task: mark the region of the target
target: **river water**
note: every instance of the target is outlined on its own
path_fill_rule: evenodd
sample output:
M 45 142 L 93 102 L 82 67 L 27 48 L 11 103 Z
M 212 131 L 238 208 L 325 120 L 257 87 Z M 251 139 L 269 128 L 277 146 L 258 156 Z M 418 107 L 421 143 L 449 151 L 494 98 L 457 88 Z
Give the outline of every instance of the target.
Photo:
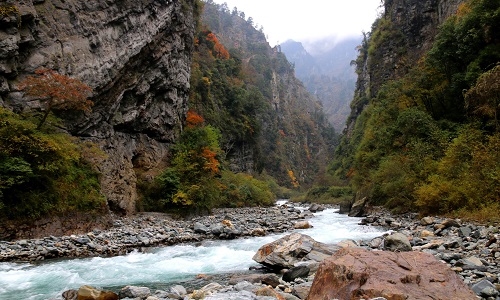
M 185 284 L 195 280 L 196 274 L 224 274 L 245 272 L 249 267 L 259 265 L 253 261 L 252 257 L 261 246 L 285 235 L 285 234 L 262 237 L 248 238 L 229 241 L 206 241 L 198 245 L 178 245 L 151 249 L 148 253 L 133 252 L 127 255 L 119 257 L 54 260 L 46 261 L 35 265 L 26 263 L 0 263 L 0 299 L 4 300 L 25 299 L 40 300 L 44 299 L 61 299 L 62 292 L 69 289 L 77 289 L 83 285 L 106 288 L 121 287 L 127 285 L 148 286 L 154 289 L 164 289 L 175 284 Z M 328 209 L 322 212 L 315 213 L 313 218 L 309 220 L 314 228 L 297 231 L 308 235 L 320 242 L 331 244 L 347 239 L 360 240 L 367 240 L 382 235 L 382 230 L 378 228 L 358 225 L 360 219 L 338 214 L 334 209 Z

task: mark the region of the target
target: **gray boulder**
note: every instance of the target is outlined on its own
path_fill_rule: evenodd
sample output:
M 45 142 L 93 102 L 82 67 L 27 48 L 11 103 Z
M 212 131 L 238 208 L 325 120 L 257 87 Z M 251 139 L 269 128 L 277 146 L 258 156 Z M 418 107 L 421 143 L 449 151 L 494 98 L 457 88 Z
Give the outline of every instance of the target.
M 210 233 L 210 229 L 204 225 L 198 222 L 197 222 L 195 223 L 194 224 L 193 229 L 195 233 L 207 234 Z
M 310 237 L 310 236 L 298 233 L 292 233 L 273 242 L 262 246 L 253 257 L 253 260 L 270 268 L 276 270 L 280 270 L 284 268 L 292 268 L 298 263 L 302 261 L 314 260 L 319 262 L 331 255 L 337 250 L 340 249 L 336 246 L 328 245 L 316 241 Z
M 491 297 L 495 297 L 499 295 L 500 294 L 499 292 L 493 284 L 489 281 L 485 279 L 484 279 L 477 283 L 472 286 L 472 290 L 479 296 L 487 298 Z
M 401 252 L 412 251 L 412 247 L 409 241 L 408 237 L 401 233 L 397 232 L 395 232 L 385 237 L 384 242 L 384 250 L 393 251 L 399 251 Z
M 323 211 L 324 209 L 324 207 L 319 204 L 315 203 L 314 203 L 307 209 L 310 211 L 314 213 L 316 212 Z
M 300 266 L 294 267 L 285 272 L 282 277 L 283 281 L 290 282 L 294 281 L 297 278 L 302 278 L 307 277 L 310 271 L 309 267 L 305 266 L 306 265 L 302 265 Z
M 361 217 L 365 215 L 365 208 L 367 201 L 368 203 L 368 198 L 366 197 L 364 197 L 360 199 L 355 201 L 352 206 L 349 213 L 348 212 L 348 216 L 355 217 Z
M 149 288 L 147 287 L 126 286 L 120 290 L 119 295 L 120 299 L 125 298 L 134 298 L 145 299 L 152 294 Z
M 312 282 L 307 282 L 305 283 L 299 284 L 294 286 L 292 290 L 292 294 L 296 296 L 300 299 L 306 299 L 308 295 L 312 285 Z
M 424 217 L 420 220 L 420 224 L 424 226 L 426 226 L 434 224 L 434 219 L 432 217 L 426 216 L 428 217 Z

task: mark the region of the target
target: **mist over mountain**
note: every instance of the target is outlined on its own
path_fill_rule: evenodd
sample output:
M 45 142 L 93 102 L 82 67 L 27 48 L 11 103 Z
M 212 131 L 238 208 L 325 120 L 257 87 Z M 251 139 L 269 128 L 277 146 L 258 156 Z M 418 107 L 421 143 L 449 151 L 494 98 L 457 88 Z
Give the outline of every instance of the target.
M 309 92 L 317 97 L 321 102 L 328 117 L 329 122 L 334 126 L 337 131 L 342 131 L 350 111 L 349 105 L 354 93 L 356 78 L 354 67 L 351 66 L 351 61 L 357 57 L 357 47 L 361 42 L 361 37 L 357 38 L 351 38 L 340 41 L 336 41 L 327 39 L 321 40 L 308 44 L 309 52 L 301 42 L 289 40 L 280 45 L 281 50 L 294 65 L 297 78 L 303 82 Z

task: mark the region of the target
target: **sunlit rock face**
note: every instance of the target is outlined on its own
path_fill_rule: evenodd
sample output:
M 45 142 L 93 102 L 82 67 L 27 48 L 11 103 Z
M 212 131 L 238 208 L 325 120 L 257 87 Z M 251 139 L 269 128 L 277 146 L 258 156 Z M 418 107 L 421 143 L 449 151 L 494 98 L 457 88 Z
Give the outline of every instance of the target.
M 66 122 L 66 128 L 71 134 L 97 143 L 104 153 L 94 158 L 102 174 L 102 189 L 111 208 L 117 212 L 130 213 L 135 210 L 136 194 L 136 171 L 146 172 L 156 167 L 168 152 L 169 146 L 181 129 L 181 120 L 187 109 L 191 60 L 193 48 L 194 20 L 193 12 L 194 0 L 175 1 L 169 0 L 110 0 L 106 1 L 88 0 L 23 0 L 6 2 L 13 9 L 13 13 L 0 14 L 0 105 L 18 112 L 37 108 L 38 103 L 26 101 L 16 89 L 16 83 L 26 75 L 41 67 L 53 69 L 61 73 L 81 80 L 94 90 L 92 98 L 95 104 L 90 114 L 70 115 L 63 116 Z

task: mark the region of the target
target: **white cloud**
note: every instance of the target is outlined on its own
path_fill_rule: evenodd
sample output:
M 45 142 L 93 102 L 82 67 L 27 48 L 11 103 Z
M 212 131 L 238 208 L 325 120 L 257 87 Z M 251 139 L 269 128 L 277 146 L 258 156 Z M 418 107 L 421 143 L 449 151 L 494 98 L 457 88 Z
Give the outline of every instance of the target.
M 284 42 L 289 39 L 305 42 L 333 36 L 341 38 L 360 35 L 362 31 L 369 31 L 377 15 L 381 0 L 310 0 L 304 1 L 282 0 L 213 0 L 220 4 L 226 2 L 231 11 L 236 5 L 239 11 L 243 11 L 247 17 L 252 17 L 255 23 L 262 25 L 271 45 Z

